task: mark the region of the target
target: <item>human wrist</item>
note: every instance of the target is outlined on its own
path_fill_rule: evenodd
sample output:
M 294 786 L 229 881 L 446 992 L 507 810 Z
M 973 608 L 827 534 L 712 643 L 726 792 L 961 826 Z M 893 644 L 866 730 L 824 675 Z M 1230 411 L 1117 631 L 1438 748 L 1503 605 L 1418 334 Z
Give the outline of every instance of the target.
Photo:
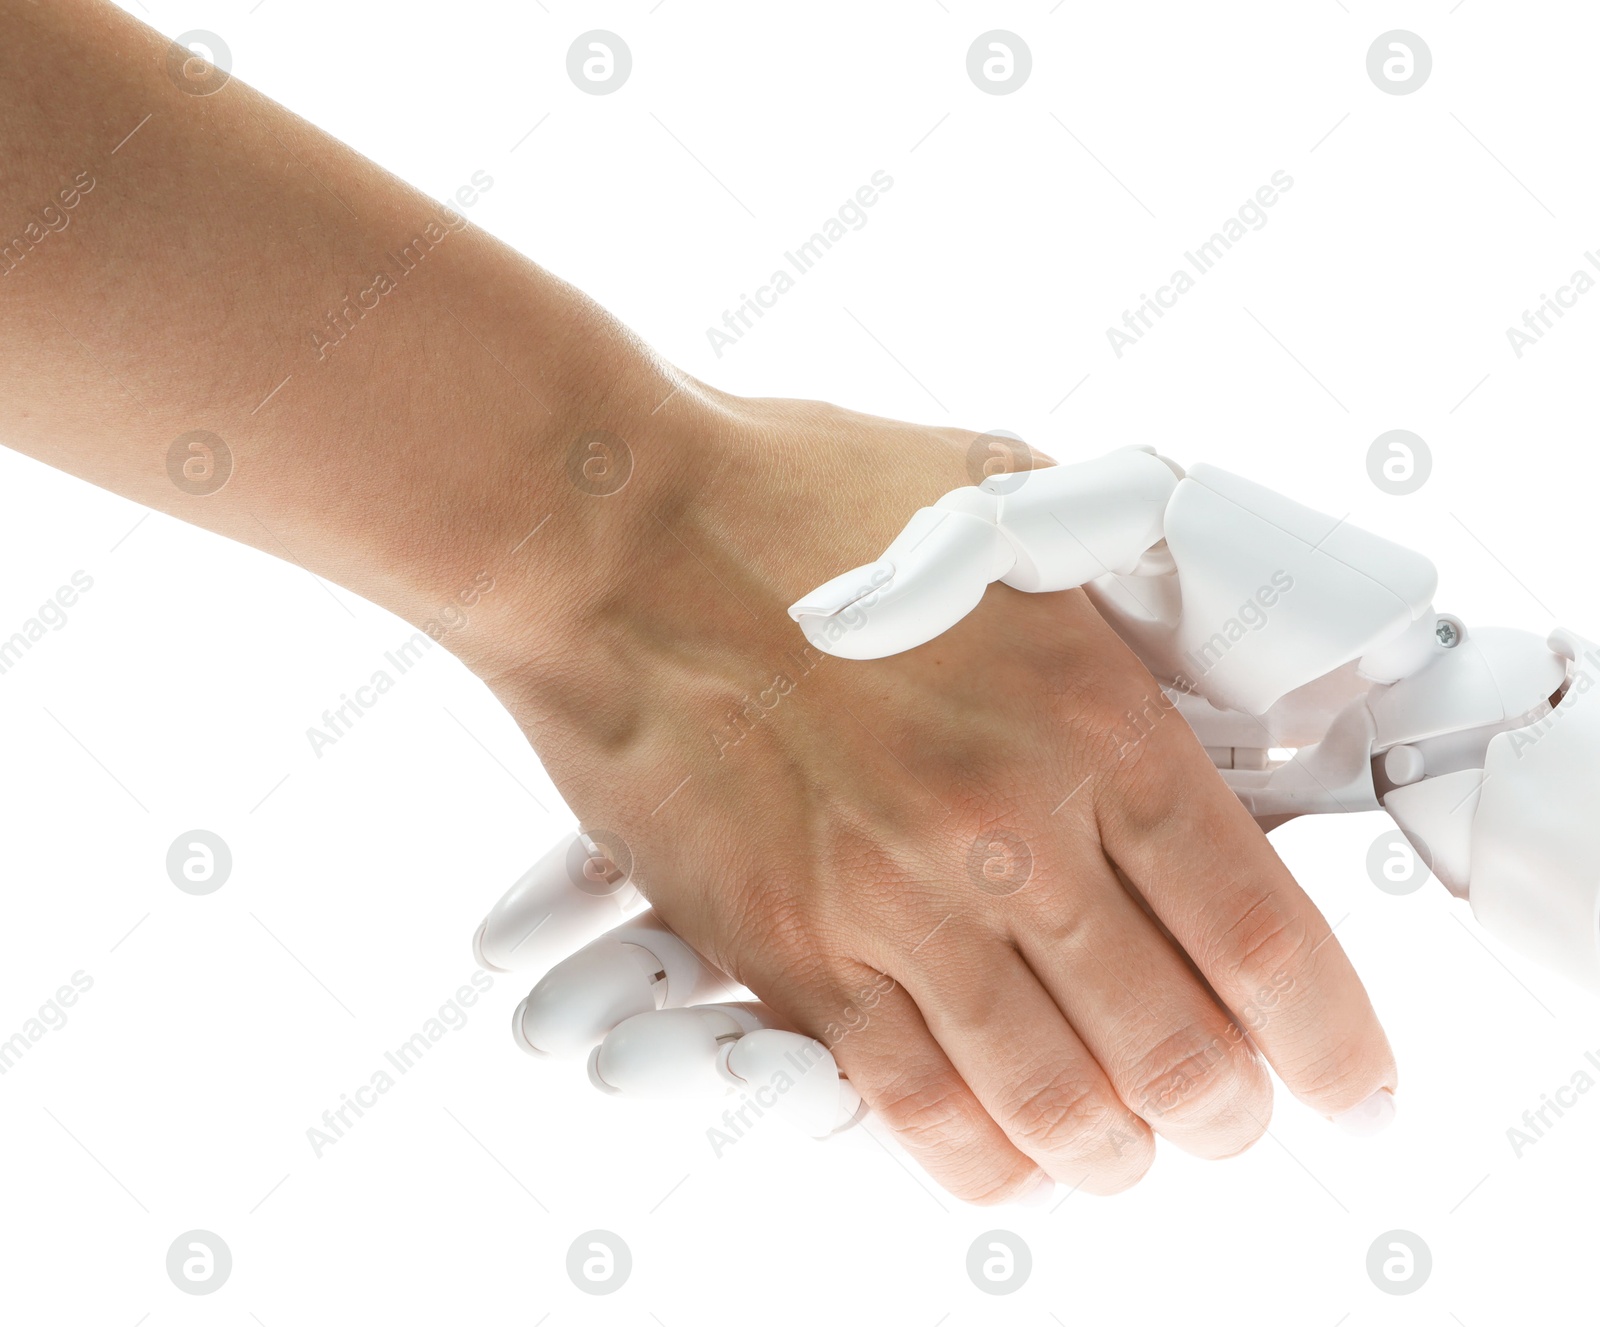
M 966 480 L 971 433 L 878 419 L 813 401 L 732 397 L 688 379 L 664 408 L 649 399 L 641 414 L 637 383 L 624 385 L 594 416 L 610 420 L 607 430 L 627 441 L 632 474 L 617 492 L 585 492 L 592 510 L 563 508 L 567 519 L 591 519 L 586 567 L 572 569 L 560 601 L 531 610 L 528 596 L 507 595 L 512 611 L 494 645 L 495 665 L 468 659 L 519 717 L 564 718 L 566 727 L 621 727 L 666 704 L 715 706 L 751 681 L 794 666 L 794 655 L 808 650 L 786 610 L 799 596 L 852 562 L 871 560 L 915 511 Z
M 508 404 L 509 419 L 494 436 L 449 458 L 451 471 L 482 470 L 464 487 L 474 500 L 457 508 L 448 524 L 459 534 L 426 550 L 394 549 L 401 612 L 492 684 L 509 673 L 539 676 L 554 657 L 572 655 L 598 614 L 625 612 L 642 594 L 668 533 L 667 514 L 684 506 L 686 490 L 709 465 L 724 427 L 719 395 L 666 365 L 598 310 L 588 307 L 571 311 L 579 326 L 546 362 L 538 398 L 524 391 Z

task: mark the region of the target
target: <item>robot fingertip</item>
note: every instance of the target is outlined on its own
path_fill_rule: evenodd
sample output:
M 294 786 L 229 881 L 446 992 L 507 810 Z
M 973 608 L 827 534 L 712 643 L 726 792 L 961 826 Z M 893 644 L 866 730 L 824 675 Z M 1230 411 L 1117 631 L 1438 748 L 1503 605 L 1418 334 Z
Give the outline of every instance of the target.
M 621 1090 L 605 1081 L 599 1071 L 599 1059 L 602 1046 L 596 1045 L 588 1057 L 587 1066 L 588 1076 L 591 1083 L 596 1089 L 609 1095 L 621 1095 Z
M 524 1052 L 536 1058 L 549 1058 L 549 1053 L 536 1046 L 529 1040 L 524 1025 L 524 1015 L 528 1005 L 528 998 L 524 998 L 514 1010 L 512 1022 L 513 1039 Z
M 473 936 L 472 945 L 473 955 L 479 967 L 489 972 L 500 974 L 506 973 L 510 970 L 491 962 L 485 955 L 484 946 L 488 922 L 487 918 L 477 929 Z

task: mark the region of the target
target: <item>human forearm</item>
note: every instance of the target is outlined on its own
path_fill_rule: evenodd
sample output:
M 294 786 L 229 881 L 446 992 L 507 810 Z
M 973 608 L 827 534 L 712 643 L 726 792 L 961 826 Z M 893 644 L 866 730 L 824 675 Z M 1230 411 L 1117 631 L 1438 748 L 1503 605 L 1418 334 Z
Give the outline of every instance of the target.
M 9 5 L 0 64 L 0 145 L 3 149 L 0 328 L 11 368 L 0 391 L 0 437 L 9 445 L 136 500 L 301 563 L 421 623 L 483 572 L 527 580 L 518 592 L 538 600 L 627 547 L 616 526 L 622 503 L 581 502 L 566 474 L 568 454 L 589 431 L 616 431 L 645 453 L 694 410 L 694 383 L 652 414 L 680 382 L 586 297 L 237 80 L 207 97 L 181 90 L 169 76 L 170 43 L 116 9 L 83 0 L 43 6 Z M 175 482 L 168 463 L 176 441 L 201 430 L 225 444 L 208 477 L 203 452 L 177 447 L 195 477 Z M 557 536 L 510 552 L 547 515 Z M 561 560 L 561 575 L 526 575 Z

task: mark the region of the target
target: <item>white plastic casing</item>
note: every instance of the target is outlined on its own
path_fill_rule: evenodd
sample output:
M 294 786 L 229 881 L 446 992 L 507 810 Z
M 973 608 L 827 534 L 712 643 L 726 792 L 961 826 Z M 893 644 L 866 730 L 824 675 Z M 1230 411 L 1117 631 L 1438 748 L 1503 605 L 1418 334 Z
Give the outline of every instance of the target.
M 1600 928 L 1596 928 L 1600 894 L 1600 819 L 1596 806 L 1596 762 L 1600 747 L 1600 697 L 1591 696 L 1600 654 L 1593 642 L 1564 629 L 1550 635 L 1549 647 L 1571 665 L 1568 688 L 1559 705 L 1540 721 L 1490 739 L 1476 815 L 1472 819 L 1470 904 L 1480 923 L 1510 946 L 1593 990 L 1600 990 Z
M 625 925 L 600 936 L 551 969 L 535 986 L 513 1015 L 513 1032 L 520 1045 L 533 1054 L 570 1055 L 586 1053 L 623 1019 L 647 1011 L 714 1000 L 727 991 L 728 981 L 658 919 L 650 910 Z
M 490 911 L 474 936 L 474 955 L 481 966 L 492 972 L 508 972 L 551 964 L 643 907 L 643 897 L 625 876 L 610 882 L 599 875 L 593 846 L 580 835 L 570 835 L 557 842 L 512 885 Z
M 1178 479 L 1175 468 L 1147 449 L 1125 448 L 1085 462 L 994 476 L 979 487 L 998 498 L 997 522 L 1016 552 L 1016 565 L 1002 577 L 1005 585 L 1028 592 L 1049 592 L 1075 587 L 1106 573 L 1132 573 L 1146 552 L 1162 540 L 1166 509 Z
M 1165 514 L 1165 539 L 1175 570 L 1165 586 L 1150 577 L 1102 577 L 1086 587 L 1099 609 L 1157 676 L 1205 698 L 1218 708 L 1259 716 L 1286 694 L 1396 639 L 1431 608 L 1437 577 L 1432 564 L 1423 556 L 1213 466 L 1193 466 L 1175 488 Z
M 975 608 L 988 585 L 1011 567 L 1016 556 L 993 522 L 994 499 L 974 488 L 957 490 L 935 506 L 919 510 L 879 560 L 827 582 L 788 610 L 815 647 L 842 658 L 870 659 L 896 653 L 943 633 Z
M 645 1012 L 626 1018 L 593 1049 L 588 1064 L 590 1081 L 601 1091 L 641 1099 L 717 1097 L 738 1089 L 752 1096 L 763 1114 L 772 1113 L 812 1138 L 824 1138 L 856 1120 L 862 1103 L 858 1093 L 841 1075 L 833 1055 L 820 1042 L 799 1033 L 767 1026 L 771 1014 L 756 1003 L 727 1003 Z
M 733 1081 L 757 1094 L 761 1104 L 810 1137 L 824 1138 L 855 1120 L 861 1101 L 855 1089 L 840 1074 L 832 1053 L 817 1040 L 779 1029 L 760 1029 L 726 1046 L 723 1061 L 725 1072 Z
M 619 1022 L 592 1051 L 589 1061 L 590 1081 L 602 1091 L 644 1098 L 672 1098 L 725 1095 L 728 1085 L 719 1070 L 719 1054 L 724 1044 L 760 1027 L 762 1022 L 748 1008 L 734 1003 L 656 1010 L 635 1014 Z

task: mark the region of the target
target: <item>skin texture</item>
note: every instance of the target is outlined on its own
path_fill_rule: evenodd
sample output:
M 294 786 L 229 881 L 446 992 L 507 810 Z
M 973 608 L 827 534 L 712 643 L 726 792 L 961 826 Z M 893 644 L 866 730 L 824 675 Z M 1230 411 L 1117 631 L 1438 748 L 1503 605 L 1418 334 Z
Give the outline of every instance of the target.
M 0 324 L 14 368 L 0 385 L 0 440 L 50 464 L 306 567 L 424 625 L 488 576 L 494 584 L 441 639 L 496 690 L 583 821 L 625 839 L 640 883 L 668 924 L 792 1023 L 827 1042 L 869 1104 L 940 1182 L 967 1200 L 1001 1202 L 1051 1179 L 1100 1194 L 1126 1188 L 1150 1166 L 1156 1133 L 1198 1156 L 1230 1156 L 1260 1137 L 1272 1107 L 1267 1062 L 1294 1094 L 1331 1116 L 1396 1083 L 1392 1053 L 1342 949 L 1147 673 L 1077 591 L 1029 597 L 997 585 L 957 628 L 915 651 L 864 664 L 811 651 L 784 608 L 818 583 L 877 556 L 916 508 L 970 481 L 973 434 L 872 418 L 815 402 L 735 399 L 672 369 L 582 295 L 236 81 L 201 97 L 170 76 L 169 43 L 122 13 L 86 0 L 0 4 L 9 39 L 0 45 L 0 213 L 16 233 L 85 171 L 69 224 L 7 258 Z M 312 334 L 396 252 L 435 232 L 424 257 L 331 347 Z M 173 441 L 196 429 L 227 441 L 228 483 L 196 495 L 169 478 Z M 193 326 L 195 291 L 219 291 L 202 333 Z

